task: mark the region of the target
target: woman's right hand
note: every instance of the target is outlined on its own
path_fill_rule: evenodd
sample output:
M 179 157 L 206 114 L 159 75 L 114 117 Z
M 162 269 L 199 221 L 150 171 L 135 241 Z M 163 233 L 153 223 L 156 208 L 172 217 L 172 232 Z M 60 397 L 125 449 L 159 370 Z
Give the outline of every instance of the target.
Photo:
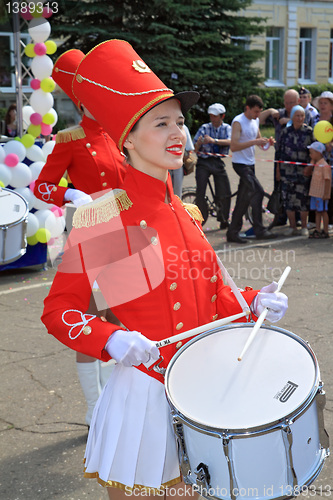
M 70 201 L 77 207 L 89 203 L 94 200 L 87 194 L 81 191 L 76 189 L 68 188 L 65 193 L 64 198 L 65 201 Z
M 148 339 L 139 332 L 135 331 L 116 330 L 109 338 L 104 348 L 112 358 L 126 367 L 135 366 L 148 362 L 151 358 L 157 361 L 160 356 L 159 351 L 154 342 Z

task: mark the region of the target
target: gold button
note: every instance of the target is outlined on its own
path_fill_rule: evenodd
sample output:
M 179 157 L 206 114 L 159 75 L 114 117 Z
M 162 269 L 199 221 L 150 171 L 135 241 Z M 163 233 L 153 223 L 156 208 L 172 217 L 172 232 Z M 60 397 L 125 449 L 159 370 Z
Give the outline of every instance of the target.
M 76 79 L 78 83 L 82 83 L 83 79 L 81 75 L 79 73 L 76 77 Z
M 103 172 L 102 171 L 100 175 L 103 177 L 106 175 L 104 171 Z
M 92 154 L 92 156 L 96 156 L 97 155 L 96 151 L 93 151 Z
M 91 333 L 92 329 L 91 327 L 87 325 L 87 326 L 84 327 L 82 331 L 83 331 L 84 335 L 89 335 Z
M 57 187 L 55 185 L 52 189 L 53 192 L 56 192 L 57 191 Z
M 176 302 L 173 307 L 173 310 L 177 311 L 178 310 L 179 310 L 181 306 L 180 302 Z
M 145 220 L 141 220 L 143 221 L 140 221 L 140 226 L 142 229 L 146 229 L 147 227 L 147 222 Z
M 182 347 L 182 343 L 180 340 L 176 345 L 176 349 L 180 349 L 178 348 Z
M 103 322 L 107 322 L 107 319 L 103 316 L 100 317 L 100 318 Z
M 107 182 L 105 182 L 101 185 L 104 187 L 108 186 L 107 185 Z
M 211 299 L 211 302 L 215 302 L 217 298 L 217 296 L 218 295 L 214 294 Z
M 176 326 L 176 330 L 179 330 L 184 326 L 182 322 L 178 323 Z
M 89 144 L 88 142 L 86 145 L 87 148 L 90 148 L 91 146 L 90 142 Z
M 59 68 L 57 67 L 55 68 L 54 69 L 55 72 L 59 72 Z
M 217 277 L 215 274 L 210 280 L 211 283 L 215 283 L 217 281 Z
M 214 314 L 216 315 L 213 315 L 212 320 L 214 321 L 218 318 L 218 314 Z
M 157 237 L 153 236 L 151 239 L 151 243 L 154 245 L 157 245 L 158 244 L 158 240 Z
M 172 291 L 176 290 L 177 286 L 177 283 L 173 282 L 170 286 L 170 290 Z

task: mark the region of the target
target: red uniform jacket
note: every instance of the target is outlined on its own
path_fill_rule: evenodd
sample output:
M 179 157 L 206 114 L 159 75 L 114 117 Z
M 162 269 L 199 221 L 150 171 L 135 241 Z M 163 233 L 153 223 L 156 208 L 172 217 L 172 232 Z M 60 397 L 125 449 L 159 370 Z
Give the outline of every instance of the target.
M 34 193 L 36 197 L 46 202 L 60 206 L 64 205 L 64 195 L 67 188 L 58 186 L 59 181 L 67 170 L 69 177 L 75 188 L 89 194 L 95 193 L 103 190 L 116 188 L 121 186 L 126 170 L 124 163 L 124 158 L 120 153 L 114 142 L 98 123 L 84 115 L 80 125 L 72 128 L 61 131 L 57 134 L 56 141 L 53 151 L 49 156 L 35 184 Z
M 108 193 L 93 203 L 93 207 L 79 207 L 74 218 L 74 227 L 67 242 L 67 247 L 45 304 L 42 320 L 50 333 L 71 348 L 105 361 L 110 358 L 104 347 L 109 336 L 120 327 L 96 316 L 87 314 L 93 288 L 100 288 L 95 292 L 95 300 L 101 310 L 108 306 L 127 329 L 139 331 L 149 339 L 158 341 L 223 317 L 243 311 L 230 288 L 223 283 L 214 251 L 206 239 L 199 225 L 173 193 L 170 176 L 166 184 L 129 166 L 122 189 L 113 197 Z M 160 349 L 164 360 L 161 366 L 165 368 L 176 351 L 176 343 Z M 257 292 L 252 290 L 241 292 L 249 305 Z M 150 375 L 163 382 L 162 376 L 150 370 Z M 146 371 L 144 366 L 140 365 L 139 369 Z M 116 204 L 121 212 L 117 215 Z M 166 202 L 166 193 L 171 201 Z

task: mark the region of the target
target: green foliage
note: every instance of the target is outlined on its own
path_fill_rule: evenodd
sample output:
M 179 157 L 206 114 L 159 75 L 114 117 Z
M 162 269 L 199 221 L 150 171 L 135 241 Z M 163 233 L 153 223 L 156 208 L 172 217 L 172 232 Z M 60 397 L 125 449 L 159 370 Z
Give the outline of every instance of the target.
M 61 47 L 62 52 L 75 47 L 86 53 L 94 46 L 106 40 L 115 38 L 127 40 L 165 84 L 176 92 L 184 90 L 198 90 L 201 95 L 199 104 L 191 111 L 193 126 L 207 120 L 207 107 L 214 102 L 221 102 L 226 106 L 229 120 L 233 117 L 233 110 L 239 106 L 240 100 L 246 97 L 252 88 L 257 87 L 262 80 L 260 73 L 252 64 L 263 57 L 263 52 L 249 49 L 246 45 L 249 36 L 261 33 L 264 29 L 264 20 L 259 17 L 248 18 L 241 15 L 240 11 L 251 5 L 252 0 L 113 0 L 109 2 L 102 0 L 64 0 L 59 2 L 59 14 L 52 18 L 52 33 L 54 37 L 61 37 L 66 41 Z

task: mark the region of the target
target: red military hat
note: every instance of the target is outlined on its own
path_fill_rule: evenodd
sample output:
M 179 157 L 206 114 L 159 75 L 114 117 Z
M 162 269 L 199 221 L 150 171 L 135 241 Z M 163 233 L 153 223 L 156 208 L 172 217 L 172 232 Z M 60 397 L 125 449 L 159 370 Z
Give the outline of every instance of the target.
M 52 73 L 52 77 L 54 80 L 74 103 L 75 103 L 77 107 L 80 107 L 80 102 L 75 96 L 72 91 L 72 83 L 75 73 L 80 62 L 81 62 L 85 55 L 83 52 L 77 49 L 71 49 L 59 56 L 54 65 Z
M 163 83 L 143 61 L 128 42 L 121 40 L 113 39 L 99 44 L 88 53 L 78 66 L 73 83 L 73 92 L 76 97 L 83 102 L 89 111 L 108 133 L 115 142 L 120 150 L 123 151 L 123 145 L 126 138 L 133 126 L 140 118 L 144 114 L 154 106 L 168 99 L 177 98 L 184 114 L 199 98 L 199 93 L 190 91 L 174 94 L 173 90 L 166 87 Z

